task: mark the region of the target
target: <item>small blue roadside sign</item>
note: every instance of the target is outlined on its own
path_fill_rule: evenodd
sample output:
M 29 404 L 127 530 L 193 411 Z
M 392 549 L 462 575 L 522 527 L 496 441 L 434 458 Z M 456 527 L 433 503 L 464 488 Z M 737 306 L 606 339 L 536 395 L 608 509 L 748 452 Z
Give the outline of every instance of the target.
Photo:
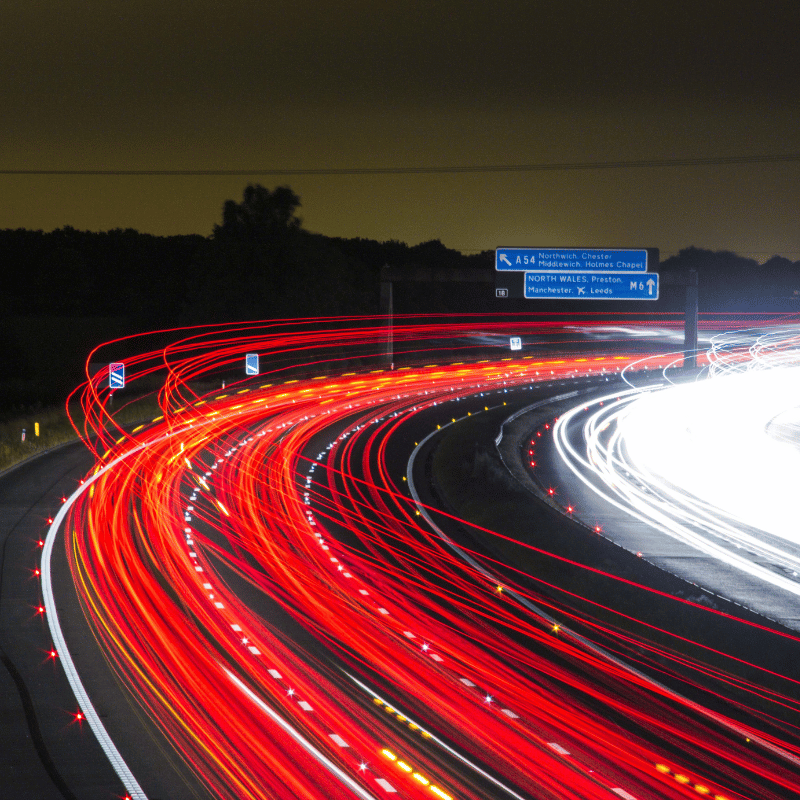
M 118 362 L 109 364 L 108 372 L 109 378 L 109 389 L 120 389 L 125 387 L 125 370 L 124 363 Z
M 496 271 L 505 272 L 594 272 L 603 273 L 626 272 L 643 273 L 648 271 L 648 251 L 644 249 L 620 249 L 614 250 L 579 248 L 548 249 L 544 248 L 496 248 Z
M 525 273 L 524 295 L 526 299 L 615 300 L 658 300 L 659 294 L 658 273 L 632 274 L 628 272 L 606 273 L 589 272 L 569 273 L 535 272 L 529 271 Z
M 513 351 L 518 351 L 522 349 L 521 337 L 510 337 L 510 349 Z
M 246 358 L 245 369 L 246 375 L 259 375 L 259 353 L 247 353 Z

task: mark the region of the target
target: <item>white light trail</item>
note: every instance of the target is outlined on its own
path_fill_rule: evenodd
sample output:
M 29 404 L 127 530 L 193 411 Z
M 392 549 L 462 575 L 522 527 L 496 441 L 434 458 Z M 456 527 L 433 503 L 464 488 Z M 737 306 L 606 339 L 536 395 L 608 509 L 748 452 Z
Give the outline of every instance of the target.
M 561 415 L 554 429 L 557 450 L 576 476 L 604 499 L 665 534 L 766 583 L 800 596 L 800 525 L 794 497 L 800 482 L 800 339 L 795 329 L 781 329 L 738 337 L 727 334 L 714 337 L 708 356 L 709 379 L 667 388 L 653 387 L 643 392 L 629 392 L 598 399 L 588 416 L 584 404 Z M 575 446 L 574 425 L 582 424 L 581 445 Z
M 51 566 L 52 552 L 61 527 L 69 510 L 79 497 L 104 473 L 116 467 L 132 454 L 142 449 L 146 445 L 142 445 L 127 452 L 110 463 L 90 477 L 64 503 L 55 517 L 46 537 L 41 562 L 41 581 L 43 598 L 47 619 L 54 645 L 81 712 L 91 728 L 110 763 L 132 800 L 147 800 L 147 796 L 136 779 L 105 728 L 81 680 L 69 650 L 59 621 L 58 612 L 52 585 Z

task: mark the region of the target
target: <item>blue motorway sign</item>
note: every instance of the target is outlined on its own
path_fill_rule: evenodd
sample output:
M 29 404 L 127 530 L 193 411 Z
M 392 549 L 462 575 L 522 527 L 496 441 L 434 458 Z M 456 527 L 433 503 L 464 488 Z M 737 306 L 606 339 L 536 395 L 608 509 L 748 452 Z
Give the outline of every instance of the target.
M 124 363 L 119 362 L 109 364 L 109 389 L 120 389 L 125 387 L 125 370 Z
M 245 369 L 246 375 L 259 375 L 259 353 L 248 353 L 246 356 Z
M 608 250 L 604 249 L 570 248 L 551 249 L 543 248 L 496 248 L 496 271 L 577 272 L 596 272 L 601 273 L 626 272 L 642 273 L 648 270 L 648 251 L 644 249 L 626 249 Z
M 629 272 L 603 273 L 593 272 L 561 273 L 530 271 L 525 273 L 524 294 L 525 299 L 633 300 L 657 300 L 659 296 L 658 273 L 645 273 L 633 274 Z

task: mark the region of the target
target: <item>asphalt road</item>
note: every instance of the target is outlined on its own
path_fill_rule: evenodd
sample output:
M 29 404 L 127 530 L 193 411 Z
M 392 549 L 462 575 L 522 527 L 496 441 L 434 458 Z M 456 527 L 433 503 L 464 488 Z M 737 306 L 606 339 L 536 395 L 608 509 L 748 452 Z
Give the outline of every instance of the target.
M 75 716 L 79 713 L 74 696 L 58 661 L 51 656 L 52 642 L 47 623 L 39 608 L 42 600 L 37 570 L 49 519 L 58 511 L 63 498 L 73 492 L 95 461 L 83 444 L 77 441 L 25 462 L 0 476 L 0 659 L 0 800 L 90 800 L 122 798 L 125 792 L 90 728 Z M 206 797 L 170 751 L 168 746 L 140 715 L 114 677 L 88 629 L 74 593 L 62 540 L 54 552 L 53 570 L 60 621 L 73 656 L 103 720 L 126 759 L 146 778 L 150 799 Z
M 0 638 L 6 670 L 2 677 L 3 716 L 1 720 L 0 797 L 71 798 L 123 797 L 124 791 L 87 726 L 75 719 L 75 700 L 62 672 L 48 653 L 51 645 L 46 623 L 37 609 L 41 601 L 36 569 L 40 550 L 38 542 L 47 529 L 47 518 L 59 508 L 63 496 L 72 492 L 93 461 L 80 443 L 27 463 L 0 478 L 0 531 L 3 557 L 0 592 Z M 204 797 L 202 789 L 114 678 L 84 620 L 66 563 L 66 548 L 60 546 L 53 566 L 60 617 L 73 657 L 105 725 L 150 799 Z M 488 420 L 486 431 L 493 431 L 506 415 L 501 404 L 508 396 L 509 412 L 551 392 L 564 393 L 581 386 L 581 381 L 542 388 L 511 390 L 486 401 L 480 396 L 444 403 L 412 416 L 403 435 L 389 438 L 386 466 L 401 479 L 412 442 L 437 427 L 437 420 L 464 419 L 467 412 L 482 412 L 485 401 L 499 407 L 494 416 L 475 414 L 472 424 L 479 418 Z M 374 470 L 382 466 L 376 455 L 381 449 L 364 434 L 350 453 L 342 444 L 346 460 L 315 466 L 316 453 L 351 423 L 345 415 L 336 430 L 320 432 L 307 443 L 306 454 L 310 459 L 298 480 L 307 473 L 317 485 L 338 486 L 329 498 L 318 488 L 314 505 L 321 510 L 335 508 L 334 494 L 346 492 L 348 481 L 323 481 L 322 472 L 346 477 L 351 464 Z M 586 531 L 577 536 L 558 518 L 539 524 L 534 506 L 526 521 L 532 533 L 581 543 L 585 555 L 604 558 L 613 545 L 605 540 L 599 549 Z M 418 461 L 419 481 L 429 482 L 434 451 L 439 442 L 432 439 L 430 451 Z M 654 568 L 625 553 L 625 568 L 637 577 Z M 605 762 L 609 778 L 625 784 L 626 772 L 621 765 Z M 483 487 L 488 498 L 509 487 L 507 482 L 486 480 Z M 589 776 L 601 762 L 587 750 L 582 776 Z M 381 517 L 365 504 L 364 511 L 367 527 L 380 527 Z M 281 627 L 298 640 L 308 635 L 287 618 Z M 566 659 L 560 665 L 582 679 L 591 675 Z M 583 702 L 585 692 L 559 689 L 573 703 Z M 448 500 L 426 489 L 426 499 L 433 505 Z M 442 755 L 443 769 L 455 771 L 459 767 Z M 635 692 L 623 683 L 619 697 L 630 691 L 630 702 L 635 703 Z M 492 472 L 484 459 L 476 458 L 474 466 Z M 242 580 L 236 595 L 246 597 L 248 588 Z M 262 617 L 275 619 L 276 607 L 262 613 Z M 354 470 L 352 486 L 359 489 L 359 472 Z M 191 521 L 199 532 L 205 528 L 200 519 Z M 209 450 L 206 476 L 214 468 Z M 630 727 L 637 736 L 646 736 L 636 724 Z M 670 751 L 678 758 L 681 751 L 676 743 Z M 236 583 L 234 574 L 225 576 L 233 588 Z M 475 785 L 477 796 L 491 796 Z M 457 437 L 460 423 L 447 433 Z M 342 536 L 346 535 L 347 520 L 342 518 Z M 465 708 L 475 701 L 466 693 Z M 579 749 L 580 735 L 569 746 Z M 598 715 L 610 713 L 598 704 Z M 517 529 L 523 531 L 517 508 Z M 651 742 L 659 743 L 659 733 L 655 733 Z
M 546 415 L 537 409 L 516 418 L 506 426 L 504 440 L 500 444 L 501 453 L 520 481 L 547 502 L 545 487 L 559 486 L 558 507 L 570 504 L 575 508 L 572 517 L 590 529 L 599 524 L 604 537 L 615 544 L 667 573 L 677 576 L 695 588 L 694 594 L 710 607 L 718 607 L 722 601 L 728 601 L 739 607 L 738 614 L 748 610 L 794 631 L 800 630 L 797 591 L 788 591 L 734 566 L 685 541 L 656 529 L 612 495 L 615 502 L 608 500 L 609 490 L 588 466 L 580 470 L 587 483 L 578 480 L 556 451 L 551 429 L 547 431 L 541 426 L 580 402 L 585 403 L 590 412 L 597 410 L 598 399 L 608 393 L 601 388 L 579 400 L 567 400 L 547 408 Z M 582 433 L 586 415 L 581 413 L 567 431 L 571 445 L 585 457 L 585 446 Z M 752 564 L 772 568 L 768 558 L 728 544 L 727 548 Z M 524 467 L 523 452 L 531 439 L 536 440 L 536 469 Z M 756 531 L 754 536 L 769 539 L 767 534 Z M 772 498 L 765 497 L 764 503 L 774 502 Z
M 120 787 L 94 739 L 75 718 L 75 700 L 59 666 L 49 655 L 51 639 L 45 618 L 38 610 L 42 598 L 36 574 L 42 547 L 37 543 L 47 534 L 47 519 L 57 511 L 64 495 L 73 492 L 82 475 L 92 466 L 93 459 L 80 442 L 25 462 L 0 477 L 0 538 L 2 545 L 0 600 L 0 643 L 4 670 L 0 671 L 2 712 L 0 716 L 0 796 L 7 798 L 39 798 L 43 800 L 110 795 Z

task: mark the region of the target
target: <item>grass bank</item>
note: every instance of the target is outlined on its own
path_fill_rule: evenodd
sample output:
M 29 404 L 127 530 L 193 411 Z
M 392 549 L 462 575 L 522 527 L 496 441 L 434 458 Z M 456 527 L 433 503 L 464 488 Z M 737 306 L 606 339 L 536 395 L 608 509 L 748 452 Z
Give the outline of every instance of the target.
M 0 421 L 0 472 L 40 453 L 66 443 L 77 440 L 78 436 L 72 425 L 64 407 L 37 408 L 8 415 Z M 151 394 L 127 403 L 115 413 L 115 420 L 120 424 L 127 425 L 151 419 L 161 413 L 155 399 Z M 77 425 L 82 426 L 85 420 L 81 407 L 77 403 L 69 410 Z M 37 422 L 39 431 L 38 437 L 36 433 Z

